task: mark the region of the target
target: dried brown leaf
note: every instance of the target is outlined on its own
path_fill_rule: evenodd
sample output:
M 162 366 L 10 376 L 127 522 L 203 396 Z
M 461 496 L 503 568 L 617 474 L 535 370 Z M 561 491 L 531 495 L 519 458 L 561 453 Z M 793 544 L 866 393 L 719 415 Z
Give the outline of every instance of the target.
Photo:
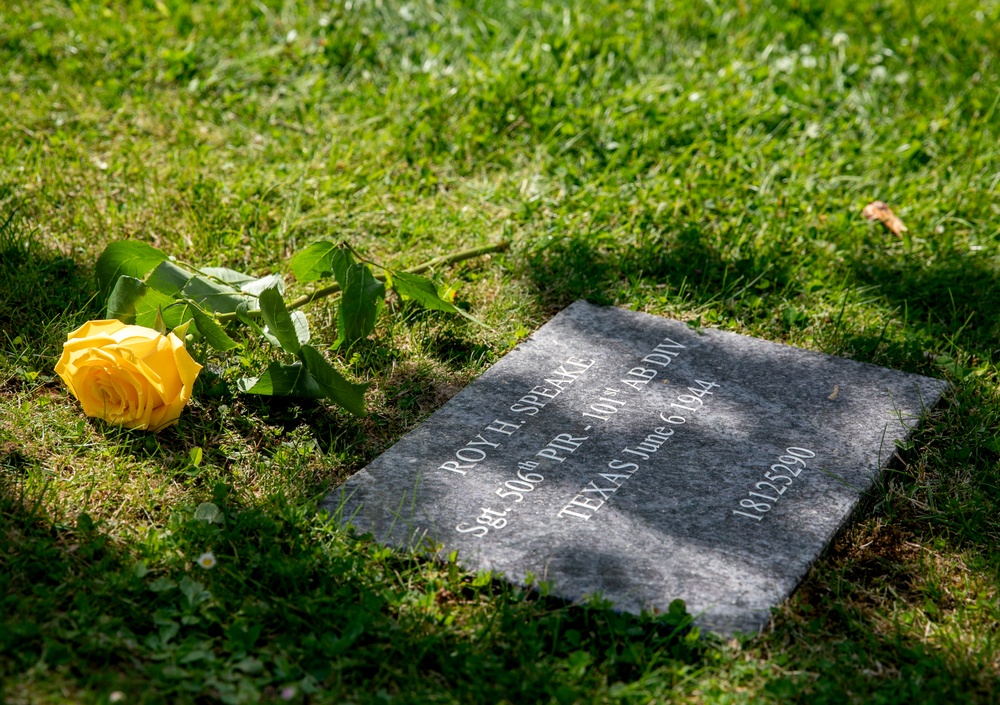
M 862 216 L 869 220 L 877 220 L 881 222 L 885 228 L 897 236 L 909 230 L 904 223 L 897 217 L 886 203 L 879 201 L 874 201 L 863 207 Z

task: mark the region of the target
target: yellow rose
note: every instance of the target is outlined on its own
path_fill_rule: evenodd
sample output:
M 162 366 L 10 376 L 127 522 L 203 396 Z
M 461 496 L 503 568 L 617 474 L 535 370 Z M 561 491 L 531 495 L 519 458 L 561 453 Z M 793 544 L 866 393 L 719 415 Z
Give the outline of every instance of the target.
M 151 328 L 124 324 L 117 320 L 89 321 L 69 335 L 55 370 L 82 405 L 86 415 L 130 428 L 156 431 L 176 423 L 181 411 L 190 398 L 194 382 L 201 369 L 186 350 L 181 340 L 172 333 L 165 337 Z

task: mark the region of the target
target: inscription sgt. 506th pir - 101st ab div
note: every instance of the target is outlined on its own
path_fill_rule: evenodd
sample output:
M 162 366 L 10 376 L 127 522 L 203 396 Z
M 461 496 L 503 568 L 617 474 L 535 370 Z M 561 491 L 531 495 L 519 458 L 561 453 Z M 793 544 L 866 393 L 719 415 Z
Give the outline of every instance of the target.
M 716 330 L 693 330 L 684 324 L 645 314 L 577 302 L 559 314 L 387 451 L 331 494 L 323 505 L 345 522 L 389 544 L 447 555 L 457 550 L 459 562 L 471 570 L 490 570 L 518 583 L 547 581 L 550 593 L 575 600 L 598 594 L 624 611 L 667 610 L 672 599 L 682 598 L 704 627 L 723 634 L 757 630 L 799 581 L 891 457 L 896 442 L 905 439 L 926 409 L 934 406 L 947 385 L 940 381 Z
M 519 460 L 513 469 L 515 476 L 504 480 L 494 493 L 511 506 L 523 501 L 526 495 L 542 485 L 548 472 L 587 443 L 595 423 L 607 422 L 624 407 L 641 395 L 646 388 L 674 358 L 680 355 L 685 345 L 666 337 L 639 360 L 641 364 L 627 369 L 615 387 L 604 387 L 597 395 L 584 397 L 584 409 L 580 415 L 583 421 L 595 418 L 595 422 L 569 432 L 558 433 L 528 457 Z M 561 517 L 589 518 L 640 466 L 636 463 L 615 459 L 608 462 L 607 471 L 600 473 L 585 486 L 556 514 Z M 534 416 L 593 366 L 595 360 L 570 357 L 544 378 L 544 384 L 538 385 L 509 408 L 511 412 Z M 503 444 L 503 439 L 488 440 L 479 435 L 456 452 L 456 458 L 466 464 L 450 460 L 438 467 L 465 475 L 487 457 L 486 447 L 497 450 Z M 484 538 L 490 531 L 505 528 L 516 508 L 482 506 L 474 524 L 463 522 L 454 527 L 457 532 Z M 647 460 L 673 432 L 672 426 L 685 423 L 685 417 L 671 413 L 669 409 L 660 415 L 665 426 L 648 435 L 633 448 L 622 448 L 622 454 Z M 703 396 L 717 384 L 696 380 L 697 389 L 689 388 L 692 394 L 679 396 L 677 402 L 701 405 Z M 483 430 L 510 436 L 520 430 L 524 422 L 516 424 L 496 419 Z M 691 413 L 698 408 L 672 402 L 671 406 Z

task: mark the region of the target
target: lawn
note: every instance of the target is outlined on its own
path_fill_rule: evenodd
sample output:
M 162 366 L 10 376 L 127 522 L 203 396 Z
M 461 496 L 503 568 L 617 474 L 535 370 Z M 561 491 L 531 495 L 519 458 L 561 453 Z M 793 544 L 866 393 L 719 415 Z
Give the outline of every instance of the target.
M 343 1 L 5 0 L 0 6 L 0 703 L 307 703 L 996 702 L 1000 696 L 1000 1 L 702 2 Z M 949 380 L 954 386 L 843 532 L 761 634 L 731 641 L 676 629 L 673 616 L 620 616 L 599 603 L 573 605 L 444 563 L 395 552 L 334 527 L 316 508 L 321 497 L 391 445 L 563 307 L 579 297 Z M 323 402 L 270 401 L 233 392 L 232 382 L 259 369 L 271 353 L 264 344 L 207 356 L 210 373 L 177 426 L 157 435 L 87 420 L 52 370 L 68 331 L 104 314 L 94 275 L 95 259 L 110 241 L 139 239 L 187 262 L 285 276 L 291 295 L 311 290 L 288 273 L 288 257 L 316 240 L 347 241 L 368 257 L 403 268 L 461 249 L 509 240 L 510 249 L 432 271 L 485 325 L 391 301 L 370 338 L 337 349 L 336 303 L 328 299 L 307 308 L 316 344 L 350 380 L 371 382 L 363 419 Z M 860 216 L 865 204 L 887 201 L 909 228 L 899 237 Z M 195 512 L 207 501 L 221 509 L 220 523 Z M 209 570 L 195 562 L 209 549 L 219 562 Z

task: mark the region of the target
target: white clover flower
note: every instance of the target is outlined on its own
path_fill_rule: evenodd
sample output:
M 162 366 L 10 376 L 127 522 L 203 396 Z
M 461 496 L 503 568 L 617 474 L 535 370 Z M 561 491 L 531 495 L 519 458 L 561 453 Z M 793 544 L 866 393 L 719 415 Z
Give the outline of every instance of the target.
M 689 102 L 696 102 L 700 101 L 702 97 L 701 93 L 697 92 L 692 92 L 688 97 Z
M 846 45 L 849 40 L 849 38 L 847 34 L 843 32 L 838 32 L 833 35 L 832 40 L 833 46 L 838 47 Z
M 811 69 L 817 67 L 817 60 L 815 56 L 810 55 L 806 55 L 801 57 L 800 62 L 803 68 Z
M 878 65 L 871 70 L 870 75 L 871 80 L 878 82 L 885 80 L 888 74 L 887 70 L 884 66 Z
M 790 73 L 794 70 L 796 63 L 796 58 L 793 56 L 784 56 L 777 59 L 774 63 L 775 69 L 786 73 Z
M 217 563 L 217 559 L 211 551 L 207 551 L 199 556 L 197 560 L 198 565 L 204 569 L 212 569 Z

